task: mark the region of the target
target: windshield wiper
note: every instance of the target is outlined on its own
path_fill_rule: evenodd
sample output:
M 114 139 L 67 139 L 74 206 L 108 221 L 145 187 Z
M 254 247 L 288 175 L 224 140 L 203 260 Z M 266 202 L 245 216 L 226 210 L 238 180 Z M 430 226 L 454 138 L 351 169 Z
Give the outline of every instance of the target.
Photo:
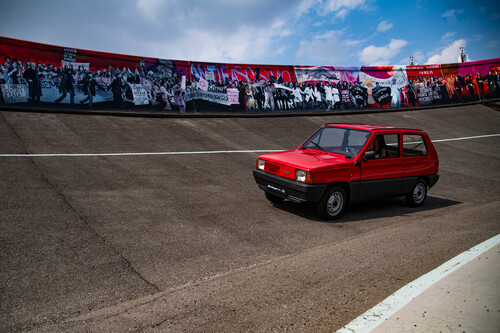
M 326 154 L 327 154 L 327 151 L 323 148 L 317 143 L 313 141 L 310 142 L 314 145 Z

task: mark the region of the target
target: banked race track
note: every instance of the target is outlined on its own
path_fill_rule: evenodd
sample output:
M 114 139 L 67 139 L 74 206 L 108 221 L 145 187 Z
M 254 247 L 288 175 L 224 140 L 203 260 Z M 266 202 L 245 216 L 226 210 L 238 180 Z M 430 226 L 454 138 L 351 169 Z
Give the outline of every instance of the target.
M 498 103 L 491 103 L 397 112 L 307 115 L 288 117 L 172 117 L 166 118 L 0 111 L 0 332 L 256 332 L 290 331 L 303 332 L 334 332 L 400 288 L 474 246 L 500 233 L 500 115 Z M 403 198 L 386 199 L 350 205 L 341 219 L 330 223 L 317 218 L 313 207 L 290 203 L 270 204 L 255 184 L 252 174 L 257 156 L 263 152 L 295 148 L 321 125 L 330 122 L 364 123 L 426 129 L 440 156 L 440 179 L 421 208 L 408 208 Z

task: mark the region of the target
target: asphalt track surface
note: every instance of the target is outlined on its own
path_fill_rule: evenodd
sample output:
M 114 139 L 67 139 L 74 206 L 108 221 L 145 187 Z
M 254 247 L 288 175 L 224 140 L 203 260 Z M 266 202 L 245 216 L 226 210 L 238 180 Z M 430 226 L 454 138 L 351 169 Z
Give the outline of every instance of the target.
M 0 332 L 270 332 L 274 331 L 331 332 L 341 328 L 403 286 L 464 251 L 500 233 L 500 136 L 477 137 L 500 133 L 500 112 L 495 107 L 476 105 L 387 113 L 287 117 L 225 118 L 153 118 L 14 112 L 0 111 L 0 325 Z M 313 207 L 288 202 L 272 206 L 253 182 L 252 171 L 259 151 L 295 148 L 322 124 L 329 122 L 356 122 L 426 129 L 434 143 L 440 158 L 440 179 L 421 208 L 408 208 L 403 198 L 384 199 L 349 206 L 341 220 L 328 223 L 317 218 Z

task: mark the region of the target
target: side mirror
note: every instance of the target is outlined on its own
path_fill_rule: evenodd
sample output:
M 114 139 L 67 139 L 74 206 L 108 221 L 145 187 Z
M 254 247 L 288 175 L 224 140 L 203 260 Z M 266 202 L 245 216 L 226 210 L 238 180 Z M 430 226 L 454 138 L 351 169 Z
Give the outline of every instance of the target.
M 366 161 L 368 160 L 376 158 L 375 157 L 375 151 L 369 151 L 365 152 L 365 153 L 363 157 L 363 161 L 367 162 Z

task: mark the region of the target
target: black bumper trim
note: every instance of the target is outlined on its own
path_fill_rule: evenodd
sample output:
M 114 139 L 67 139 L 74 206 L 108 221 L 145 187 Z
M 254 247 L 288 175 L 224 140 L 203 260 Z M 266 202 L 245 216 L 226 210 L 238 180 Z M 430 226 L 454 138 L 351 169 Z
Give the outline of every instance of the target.
M 328 186 L 328 184 L 306 184 L 271 174 L 260 170 L 254 169 L 253 174 L 256 182 L 260 189 L 278 196 L 297 202 L 318 202 Z
M 433 187 L 437 182 L 439 178 L 439 174 L 433 174 L 435 175 L 431 175 L 427 176 L 429 177 L 429 185 L 428 183 L 429 188 Z

